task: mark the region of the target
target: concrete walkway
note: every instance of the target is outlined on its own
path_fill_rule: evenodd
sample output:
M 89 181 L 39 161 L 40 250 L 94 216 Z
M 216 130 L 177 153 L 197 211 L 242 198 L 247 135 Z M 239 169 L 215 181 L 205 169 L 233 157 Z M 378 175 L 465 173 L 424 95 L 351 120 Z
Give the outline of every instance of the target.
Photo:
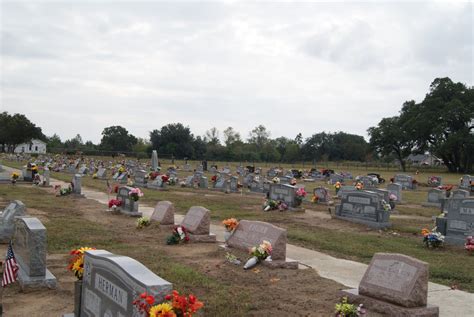
M 361 279 L 367 268 L 366 264 L 333 257 L 323 253 L 289 244 L 287 244 L 287 257 L 297 261 L 301 264 L 299 268 L 312 268 L 317 271 L 319 275 L 325 278 L 333 280 L 350 288 L 357 288 Z M 446 286 L 429 282 L 428 301 L 429 304 L 439 306 L 440 312 L 440 316 L 452 317 L 457 316 L 474 316 L 474 294 L 457 290 L 452 290 Z M 95 200 L 103 204 L 108 204 L 108 195 L 82 186 L 82 192 L 86 198 Z M 211 231 L 216 234 L 218 241 L 224 242 L 224 226 L 211 224 Z M 145 216 L 151 216 L 154 208 L 152 207 L 140 205 L 139 211 Z M 51 185 L 57 185 L 67 186 L 66 182 L 51 179 Z M 183 220 L 183 215 L 175 215 L 175 222 L 179 223 Z M 13 170 L 5 166 L 6 169 Z

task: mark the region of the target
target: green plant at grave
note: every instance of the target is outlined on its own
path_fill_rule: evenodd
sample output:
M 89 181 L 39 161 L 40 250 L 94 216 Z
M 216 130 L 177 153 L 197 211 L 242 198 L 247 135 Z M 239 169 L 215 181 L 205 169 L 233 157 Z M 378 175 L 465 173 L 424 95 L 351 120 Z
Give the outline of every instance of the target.
M 357 307 L 353 304 L 348 303 L 348 301 L 347 297 L 343 297 L 341 302 L 336 304 L 335 307 L 336 312 L 336 317 L 350 317 L 365 316 L 366 314 L 366 309 L 363 308 L 363 304 L 361 304 Z
M 141 229 L 150 225 L 150 219 L 147 217 L 141 217 L 137 219 L 137 221 L 136 225 L 137 229 Z

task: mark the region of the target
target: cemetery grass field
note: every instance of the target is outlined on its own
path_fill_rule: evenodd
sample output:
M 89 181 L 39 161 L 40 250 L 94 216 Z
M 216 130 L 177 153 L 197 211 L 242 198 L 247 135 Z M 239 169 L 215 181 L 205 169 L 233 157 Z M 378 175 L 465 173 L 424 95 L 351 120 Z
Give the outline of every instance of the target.
M 175 186 L 163 191 L 144 189 L 145 195 L 140 202 L 153 206 L 160 200 L 168 200 L 174 203 L 177 213 L 185 214 L 190 206 L 201 205 L 211 210 L 211 218 L 217 225 L 224 219 L 231 217 L 242 219 L 266 221 L 287 229 L 289 242 L 338 257 L 368 263 L 375 252 L 387 252 L 400 253 L 415 257 L 430 264 L 430 281 L 459 288 L 474 293 L 474 273 L 471 269 L 474 264 L 474 257 L 467 254 L 461 247 L 445 246 L 438 250 L 426 249 L 422 243 L 421 229 L 434 227 L 432 217 L 440 213 L 438 209 L 422 207 L 421 203 L 426 201 L 429 188 L 422 185 L 432 173 L 420 173 L 416 177 L 420 184 L 416 191 L 403 191 L 403 204 L 395 207 L 399 214 L 391 217 L 392 228 L 382 231 L 366 228 L 368 227 L 336 219 L 331 219 L 326 205 L 304 202 L 305 213 L 299 212 L 263 212 L 261 206 L 265 196 L 247 193 L 242 194 L 226 194 L 219 191 L 182 188 Z M 83 178 L 84 187 L 106 192 L 105 180 L 96 180 L 88 176 Z M 442 176 L 444 184 L 458 184 L 460 175 L 455 174 L 437 173 Z M 305 183 L 307 192 L 311 193 L 314 187 L 322 185 L 328 187 L 331 193 L 335 193 L 332 187 L 322 182 Z M 388 181 L 397 172 L 372 169 L 368 172 L 378 172 Z M 73 175 L 62 173 L 52 173 L 52 177 L 69 182 Z M 348 170 L 355 175 L 364 175 L 368 171 L 356 170 Z M 23 164 L 6 162 L 4 163 L 18 168 Z M 179 176 L 183 177 L 189 173 L 180 172 Z M 312 198 L 310 193 L 306 199 Z
M 136 219 L 121 215 L 112 216 L 105 212 L 106 207 L 92 200 L 71 197 L 56 197 L 52 189 L 45 189 L 24 185 L 0 185 L 0 208 L 5 207 L 10 200 L 18 199 L 25 203 L 29 215 L 39 218 L 47 228 L 48 248 L 47 266 L 58 279 L 58 290 L 22 293 L 16 284 L 5 289 L 3 296 L 4 312 L 9 316 L 36 316 L 39 308 L 44 316 L 57 316 L 73 310 L 74 275 L 66 269 L 70 250 L 82 246 L 94 247 L 134 258 L 165 279 L 172 282 L 175 289 L 182 292 L 193 293 L 204 302 L 205 306 L 198 316 L 273 316 L 287 315 L 298 316 L 298 312 L 313 312 L 314 316 L 331 315 L 338 298 L 337 291 L 345 287 L 335 282 L 321 278 L 314 270 L 299 270 L 271 269 L 259 266 L 253 271 L 244 271 L 241 266 L 236 266 L 225 261 L 225 251 L 214 244 L 196 244 L 169 246 L 165 244 L 166 238 L 169 233 L 155 224 L 143 229 L 136 229 L 135 224 Z M 244 262 L 249 255 L 232 249 L 233 254 Z

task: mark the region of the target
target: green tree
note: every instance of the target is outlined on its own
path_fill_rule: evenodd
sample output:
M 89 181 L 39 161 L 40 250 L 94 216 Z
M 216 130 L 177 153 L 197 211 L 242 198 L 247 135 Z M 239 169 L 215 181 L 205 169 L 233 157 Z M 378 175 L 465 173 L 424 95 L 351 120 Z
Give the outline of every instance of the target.
M 180 123 L 172 123 L 164 126 L 159 130 L 156 129 L 150 132 L 150 139 L 153 149 L 157 149 L 158 153 L 173 155 L 177 158 L 182 158 L 186 157 L 190 158 L 194 158 L 194 149 L 193 142 L 195 141 L 194 137 L 189 128 Z
M 137 144 L 137 138 L 129 133 L 124 127 L 120 126 L 111 126 L 103 129 L 102 136 L 100 147 L 102 150 L 111 151 L 119 151 L 130 152 L 133 150 L 133 146 Z
M 403 171 L 406 171 L 406 158 L 411 154 L 415 147 L 416 142 L 410 134 L 406 126 L 408 124 L 396 116 L 395 117 L 383 118 L 379 123 L 377 127 L 372 127 L 367 130 L 370 137 L 370 146 L 375 152 L 381 156 L 393 156 L 398 160 Z
M 473 170 L 474 157 L 472 154 L 474 150 L 473 122 L 474 118 L 474 90 L 461 83 L 454 83 L 450 78 L 436 78 L 430 86 L 430 90 L 421 103 L 417 104 L 415 102 L 405 103 L 399 115 L 406 124 L 406 128 L 411 136 L 416 142 L 416 149 L 420 152 L 429 151 L 440 158 L 451 172 L 469 172 Z
M 224 142 L 227 147 L 228 147 L 235 143 L 236 142 L 241 142 L 241 138 L 239 133 L 235 131 L 232 127 L 228 127 L 223 131 L 224 135 Z
M 84 143 L 80 134 L 77 134 L 74 138 L 67 140 L 64 143 L 64 147 L 69 150 L 82 150 Z
M 0 147 L 2 151 L 13 152 L 16 147 L 20 144 L 29 142 L 33 139 L 40 139 L 45 140 L 46 138 L 42 132 L 41 128 L 37 126 L 28 119 L 25 115 L 21 114 L 17 114 L 11 115 L 6 112 L 2 112 L 0 115 Z
M 214 127 L 205 132 L 204 141 L 207 143 L 211 145 L 216 145 L 220 144 L 219 135 L 219 131 L 217 130 L 218 129 Z
M 263 125 L 259 125 L 252 130 L 249 135 L 248 142 L 252 144 L 254 144 L 259 148 L 261 148 L 269 141 L 270 133 Z
M 54 149 L 58 149 L 63 147 L 63 144 L 59 136 L 56 133 L 52 136 L 47 138 L 47 149 L 49 150 Z

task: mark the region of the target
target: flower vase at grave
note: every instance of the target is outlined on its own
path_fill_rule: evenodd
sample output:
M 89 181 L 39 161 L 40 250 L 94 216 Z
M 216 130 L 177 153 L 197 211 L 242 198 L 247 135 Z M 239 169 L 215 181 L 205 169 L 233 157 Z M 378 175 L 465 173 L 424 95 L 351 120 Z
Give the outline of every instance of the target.
M 225 230 L 224 233 L 224 239 L 226 243 L 231 236 L 233 231 Z
M 74 286 L 74 315 L 76 316 L 80 316 L 81 309 L 81 305 L 82 287 L 83 281 L 81 280 L 76 280 Z
M 247 261 L 244 266 L 244 270 L 250 269 L 251 268 L 255 266 L 258 262 L 258 258 L 255 256 L 252 257 L 248 260 Z

